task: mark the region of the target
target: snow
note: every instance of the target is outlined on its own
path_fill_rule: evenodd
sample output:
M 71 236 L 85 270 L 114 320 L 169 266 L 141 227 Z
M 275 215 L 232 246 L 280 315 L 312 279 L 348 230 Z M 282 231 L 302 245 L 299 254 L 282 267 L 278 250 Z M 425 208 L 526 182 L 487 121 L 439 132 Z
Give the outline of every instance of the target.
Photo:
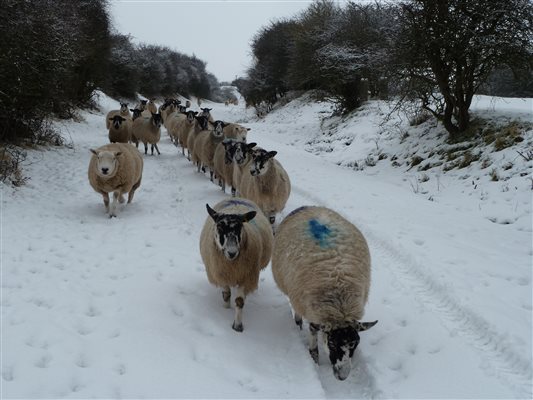
M 101 112 L 82 112 L 84 122 L 57 123 L 72 142 L 72 147 L 31 150 L 24 174 L 32 178 L 22 187 L 1 186 L 2 304 L 1 398 L 527 398 L 531 398 L 532 287 L 531 164 L 516 154 L 531 148 L 533 131 L 518 145 L 492 154 L 492 166 L 483 170 L 478 161 L 463 169 L 418 171 L 407 164 L 414 147 L 427 156 L 442 132 L 429 123 L 409 128 L 405 120 L 381 125 L 387 104 L 372 101 L 349 118 L 319 119 L 330 114 L 331 104 L 314 102 L 304 96 L 258 120 L 240 97 L 239 107 L 205 102 L 217 119 L 239 122 L 251 128 L 248 138 L 268 150 L 278 150 L 278 158 L 290 175 L 293 189 L 286 208 L 278 219 L 303 204 L 330 206 L 357 225 L 367 238 L 372 256 L 372 285 L 364 321 L 379 320 L 377 325 L 361 335 L 361 342 L 354 357 L 354 369 L 346 381 L 337 381 L 322 350 L 318 367 L 308 355 L 306 331 L 299 331 L 292 320 L 289 303 L 275 285 L 269 267 L 261 274 L 259 290 L 247 298 L 243 313 L 244 333 L 232 331 L 233 310 L 223 309 L 221 291 L 208 283 L 198 250 L 200 230 L 207 215 L 204 204 L 214 204 L 226 196 L 176 150 L 163 130 L 159 156 L 145 156 L 144 178 L 132 204 L 120 209 L 118 218 L 107 219 L 101 198 L 88 184 L 89 149 L 107 143 L 104 114 L 119 103 L 101 94 Z M 532 99 L 510 101 L 478 96 L 472 108 L 481 115 L 532 121 Z M 388 158 L 366 166 L 367 155 L 388 154 Z M 492 182 L 489 174 L 492 167 L 499 169 L 502 179 Z M 400 166 L 392 167 L 391 156 L 397 154 Z M 501 166 L 513 162 L 507 171 Z

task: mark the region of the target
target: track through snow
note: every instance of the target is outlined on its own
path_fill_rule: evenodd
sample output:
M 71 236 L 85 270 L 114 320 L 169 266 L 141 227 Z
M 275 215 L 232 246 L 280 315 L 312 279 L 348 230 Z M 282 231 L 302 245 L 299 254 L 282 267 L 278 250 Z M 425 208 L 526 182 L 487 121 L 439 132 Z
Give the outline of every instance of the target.
M 530 277 L 520 269 L 526 255 L 510 260 L 504 255 L 508 246 L 524 247 L 529 235 L 514 236 L 516 244 L 500 243 L 505 228 L 494 224 L 480 225 L 475 218 L 418 198 L 400 185 L 338 167 L 299 148 L 303 134 L 320 128 L 317 113 L 299 109 L 300 122 L 283 110 L 274 118 L 257 121 L 244 108 L 210 104 L 216 118 L 243 122 L 252 129 L 248 138 L 269 150 L 278 150 L 278 157 L 291 176 L 293 191 L 282 216 L 304 203 L 333 207 L 360 228 L 368 239 L 372 257 L 373 279 L 365 320 L 380 320 L 374 329 L 362 333 L 351 376 L 344 382 L 336 381 L 323 351 L 317 368 L 307 353 L 307 331 L 299 331 L 292 321 L 290 306 L 274 284 L 269 267 L 261 274 L 259 290 L 247 298 L 243 314 L 245 332 L 238 334 L 231 329 L 233 310 L 223 309 L 220 291 L 208 284 L 197 246 L 200 230 L 207 215 L 204 203 L 214 204 L 226 196 L 193 167 L 170 142 L 163 129 L 159 156 L 145 156 L 144 178 L 132 204 L 120 209 L 118 219 L 106 219 L 101 197 L 93 192 L 86 178 L 89 150 L 107 142 L 103 114 L 117 103 L 103 97 L 103 113 L 84 113 L 87 122 L 66 124 L 75 147 L 30 152 L 29 183 L 20 189 L 2 188 L 2 398 L 484 398 L 531 398 Z

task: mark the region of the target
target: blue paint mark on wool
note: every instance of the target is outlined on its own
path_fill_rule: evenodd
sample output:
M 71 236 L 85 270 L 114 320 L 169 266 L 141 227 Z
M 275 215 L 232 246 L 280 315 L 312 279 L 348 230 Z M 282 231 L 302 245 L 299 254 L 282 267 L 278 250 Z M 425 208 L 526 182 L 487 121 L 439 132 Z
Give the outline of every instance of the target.
M 314 218 L 309 221 L 309 230 L 312 236 L 318 243 L 321 248 L 327 248 L 331 247 L 332 230 L 327 226 L 322 224 Z

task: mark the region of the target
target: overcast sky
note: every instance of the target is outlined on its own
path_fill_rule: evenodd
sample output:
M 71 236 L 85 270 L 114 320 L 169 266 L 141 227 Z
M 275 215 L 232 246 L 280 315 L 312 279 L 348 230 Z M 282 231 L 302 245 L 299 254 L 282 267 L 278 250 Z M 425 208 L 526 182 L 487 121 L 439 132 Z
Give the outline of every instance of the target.
M 240 1 L 222 1 L 142 0 L 112 0 L 110 9 L 114 26 L 120 33 L 131 35 L 135 43 L 157 44 L 167 46 L 174 50 L 190 55 L 194 54 L 200 59 L 207 62 L 207 70 L 215 75 L 219 81 L 232 81 L 236 76 L 243 76 L 251 63 L 250 48 L 251 39 L 260 28 L 267 25 L 272 20 L 294 16 L 305 10 L 311 2 L 307 0 L 277 1 L 260 1 L 256 0 Z

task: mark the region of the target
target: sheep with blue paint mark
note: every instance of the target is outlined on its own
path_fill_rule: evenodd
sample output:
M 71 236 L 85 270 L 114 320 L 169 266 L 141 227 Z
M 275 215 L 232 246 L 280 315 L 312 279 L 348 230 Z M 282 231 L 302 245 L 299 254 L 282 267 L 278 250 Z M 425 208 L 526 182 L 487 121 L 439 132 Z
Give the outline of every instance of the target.
M 231 288 L 235 288 L 235 316 L 232 328 L 239 332 L 243 332 L 242 313 L 245 298 L 247 294 L 256 290 L 258 285 L 260 271 L 266 267 L 271 258 L 273 238 L 272 230 L 269 223 L 256 204 L 246 199 L 238 198 L 224 199 L 212 208 L 207 204 L 208 216 L 204 224 L 200 238 L 200 253 L 205 266 L 208 279 L 211 284 L 222 288 L 222 294 L 225 307 L 230 308 Z
M 351 369 L 351 360 L 359 341 L 359 333 L 373 327 L 377 322 L 360 322 L 368 297 L 370 285 L 371 263 L 368 245 L 363 235 L 355 226 L 333 210 L 323 207 L 307 206 L 298 208 L 289 214 L 278 227 L 274 241 L 272 260 L 272 270 L 275 282 L 283 293 L 287 295 L 294 310 L 296 323 L 302 328 L 302 317 L 309 322 L 309 351 L 314 360 L 318 363 L 317 333 L 322 330 L 325 345 L 336 379 L 343 380 L 347 378 Z

